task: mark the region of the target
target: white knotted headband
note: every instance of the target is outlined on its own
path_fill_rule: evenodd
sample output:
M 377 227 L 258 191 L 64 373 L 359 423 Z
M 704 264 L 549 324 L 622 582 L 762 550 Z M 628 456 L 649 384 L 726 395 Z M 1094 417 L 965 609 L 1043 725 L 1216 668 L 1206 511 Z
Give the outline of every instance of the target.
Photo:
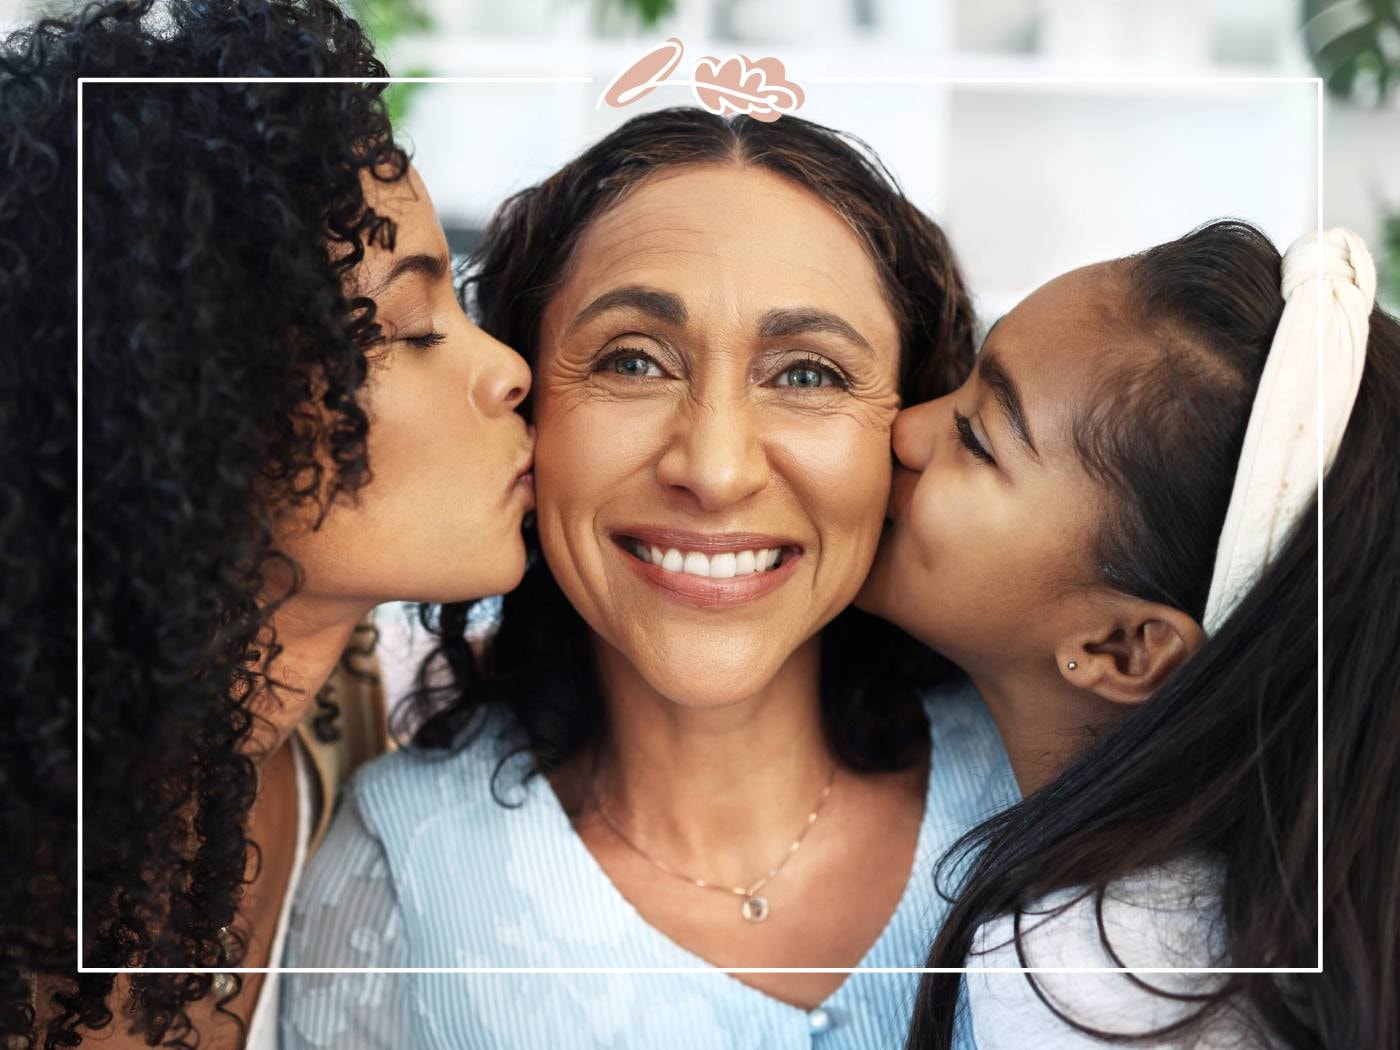
M 1291 245 L 1282 261 L 1282 289 L 1285 305 L 1256 393 L 1217 555 L 1203 625 L 1208 634 L 1218 630 L 1282 546 L 1318 488 L 1320 452 L 1324 474 L 1332 465 L 1359 390 L 1377 281 L 1374 263 L 1360 237 L 1344 228 L 1306 234 Z

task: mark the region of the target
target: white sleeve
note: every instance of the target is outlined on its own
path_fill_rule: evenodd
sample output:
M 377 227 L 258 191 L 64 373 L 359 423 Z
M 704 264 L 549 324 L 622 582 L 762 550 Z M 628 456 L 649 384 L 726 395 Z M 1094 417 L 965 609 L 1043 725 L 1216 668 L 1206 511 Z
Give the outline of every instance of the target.
M 297 889 L 284 963 L 286 967 L 405 967 L 407 955 L 401 913 L 383 845 L 366 824 L 351 790 Z M 284 974 L 280 1008 L 280 1044 L 283 1050 L 395 1050 L 414 1045 L 408 1001 L 411 977 L 403 974 L 289 974 Z
M 1114 1035 L 1141 1035 L 1181 1021 L 1197 1011 L 1195 1003 L 1155 993 L 1137 982 L 1178 995 L 1211 993 L 1228 975 L 1219 974 L 1163 973 L 988 973 L 995 967 L 1202 967 L 1223 965 L 1216 898 L 1180 869 L 1143 874 L 1111 887 L 1103 905 L 1103 924 L 1112 955 L 1103 943 L 1092 893 L 1057 914 L 1045 914 L 1077 896 L 1079 890 L 1054 894 L 1021 916 L 1021 959 L 1014 943 L 1012 918 L 1006 915 L 982 926 L 976 934 L 966 976 L 968 1019 L 976 1050 L 1104 1050 L 1109 1044 L 1061 1019 L 1056 1010 L 1080 1025 Z M 1257 1050 L 1268 1045 L 1234 1008 L 1226 1008 L 1185 1032 L 1131 1045 L 1141 1050 Z

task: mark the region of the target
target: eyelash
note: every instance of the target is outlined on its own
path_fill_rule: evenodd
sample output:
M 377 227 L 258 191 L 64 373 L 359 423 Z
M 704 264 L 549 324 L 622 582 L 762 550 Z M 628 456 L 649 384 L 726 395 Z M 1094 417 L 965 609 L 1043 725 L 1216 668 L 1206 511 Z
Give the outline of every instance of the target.
M 806 357 L 789 363 L 776 374 L 781 376 L 796 369 L 809 369 L 820 373 L 830 379 L 833 385 L 841 389 L 848 389 L 848 383 L 844 375 L 836 368 L 822 360 L 814 357 Z M 665 371 L 664 367 L 650 355 L 640 350 L 620 347 L 596 362 L 595 371 L 606 371 L 619 359 L 633 357 L 649 361 Z
M 848 388 L 848 383 L 844 375 L 833 366 L 818 358 L 809 356 L 789 363 L 776 374 L 781 376 L 796 369 L 808 369 L 819 372 L 828 377 L 837 388 L 844 389 Z
M 597 361 L 594 369 L 595 373 L 609 371 L 618 360 L 629 358 L 636 358 L 645 360 L 654 365 L 663 372 L 667 371 L 653 356 L 640 349 L 625 347 L 618 347 Z M 643 378 L 657 378 L 655 377 L 639 377 Z M 619 375 L 622 373 L 613 373 Z
M 445 339 L 445 334 L 437 332 L 432 332 L 419 336 L 404 337 L 403 342 L 417 349 L 426 350 L 438 345 Z
M 970 424 L 969 419 L 954 408 L 953 412 L 955 437 L 966 450 L 976 458 L 992 466 L 997 466 L 996 461 L 978 439 Z

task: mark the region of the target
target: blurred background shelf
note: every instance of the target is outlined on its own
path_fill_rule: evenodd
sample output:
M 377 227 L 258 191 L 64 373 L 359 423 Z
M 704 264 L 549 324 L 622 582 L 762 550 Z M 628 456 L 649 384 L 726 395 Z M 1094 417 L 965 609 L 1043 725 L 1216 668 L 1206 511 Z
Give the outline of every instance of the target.
M 1354 226 L 1378 249 L 1391 307 L 1400 302 L 1400 91 L 1387 90 L 1386 70 L 1400 70 L 1400 0 L 627 0 L 344 0 L 373 32 L 394 74 L 578 76 L 594 83 L 393 88 L 397 120 L 434 195 L 455 251 L 467 251 L 503 197 L 541 178 L 636 111 L 694 102 L 689 90 L 666 86 L 627 111 L 598 110 L 596 99 L 612 76 L 667 35 L 685 40 L 687 64 L 703 54 L 776 54 L 808 95 L 801 115 L 857 134 L 879 151 L 915 201 L 946 225 L 986 313 L 997 313 L 1057 270 L 1169 237 L 1215 214 L 1240 214 L 1285 243 L 1315 219 L 1315 92 L 1309 84 L 1242 84 L 1229 79 L 1312 76 L 1320 68 L 1338 90 L 1327 98 L 1324 209 L 1327 223 Z M 78 0 L 0 0 L 0 25 L 46 10 L 71 9 Z M 840 78 L 963 78 L 956 84 L 839 84 Z M 1182 78 L 1215 79 L 1213 83 L 1172 83 Z

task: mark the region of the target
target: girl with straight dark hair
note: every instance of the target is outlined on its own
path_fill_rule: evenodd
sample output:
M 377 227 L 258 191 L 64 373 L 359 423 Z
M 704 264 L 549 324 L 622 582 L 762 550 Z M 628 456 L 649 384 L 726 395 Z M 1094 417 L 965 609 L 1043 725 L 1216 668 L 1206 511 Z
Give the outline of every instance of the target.
M 894 428 L 898 470 L 889 531 L 861 601 L 963 666 L 995 714 L 1026 798 L 968 834 L 945 859 L 944 884 L 956 896 L 927 964 L 972 970 L 924 976 L 907 1045 L 911 1048 L 1213 1047 L 1380 1048 L 1400 1046 L 1400 838 L 1400 713 L 1394 674 L 1400 643 L 1400 565 L 1393 539 L 1400 498 L 1400 327 L 1374 304 L 1375 272 L 1360 240 L 1342 230 L 1300 240 L 1284 259 L 1257 229 L 1224 220 L 1130 258 L 1084 268 L 1050 282 L 992 327 L 971 380 L 950 396 L 904 411 Z M 1317 967 L 1322 973 L 991 974 L 988 967 Z M 1318 650 L 1318 447 L 1328 464 L 1323 504 L 1325 645 Z M 1318 740 L 1318 656 L 1323 666 L 1323 746 Z M 947 866 L 965 859 L 965 877 L 953 879 Z M 1319 761 L 1326 809 L 1319 813 Z M 1321 375 L 1316 334 L 1325 336 Z

